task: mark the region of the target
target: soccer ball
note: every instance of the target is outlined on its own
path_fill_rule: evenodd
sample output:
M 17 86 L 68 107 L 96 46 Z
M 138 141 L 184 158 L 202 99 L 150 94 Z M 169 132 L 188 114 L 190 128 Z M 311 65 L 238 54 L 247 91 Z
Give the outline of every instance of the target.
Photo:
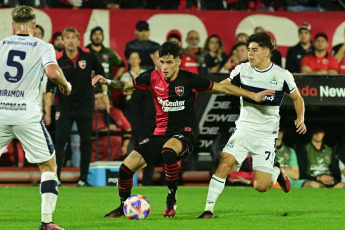
M 123 209 L 125 216 L 129 219 L 142 220 L 147 218 L 151 210 L 151 207 L 149 202 L 144 196 L 140 195 L 134 195 L 132 196 L 131 196 L 125 201 Z

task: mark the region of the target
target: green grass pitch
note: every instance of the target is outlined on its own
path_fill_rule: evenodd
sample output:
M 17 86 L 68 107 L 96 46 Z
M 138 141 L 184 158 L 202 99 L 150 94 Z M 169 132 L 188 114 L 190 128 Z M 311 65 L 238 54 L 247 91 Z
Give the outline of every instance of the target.
M 177 212 L 175 218 L 163 218 L 162 213 L 164 208 L 167 191 L 167 187 L 135 187 L 131 193 L 145 195 L 151 203 L 151 212 L 148 218 L 140 221 L 130 220 L 124 217 L 115 219 L 111 218 L 103 218 L 104 214 L 116 207 L 119 203 L 117 189 L 112 187 L 102 187 L 84 188 L 67 186 L 59 188 L 59 197 L 54 216 L 55 222 L 68 230 L 115 229 L 133 229 L 137 230 L 146 229 L 230 229 L 315 229 L 345 229 L 345 189 L 292 189 L 287 195 L 280 189 L 272 189 L 265 193 L 260 193 L 251 188 L 226 187 L 216 205 L 214 219 L 208 220 L 195 219 L 204 209 L 208 187 L 179 187 L 178 192 Z M 40 196 L 38 187 L 0 187 L 1 200 L 0 213 L 0 229 L 11 230 L 37 229 L 40 221 Z

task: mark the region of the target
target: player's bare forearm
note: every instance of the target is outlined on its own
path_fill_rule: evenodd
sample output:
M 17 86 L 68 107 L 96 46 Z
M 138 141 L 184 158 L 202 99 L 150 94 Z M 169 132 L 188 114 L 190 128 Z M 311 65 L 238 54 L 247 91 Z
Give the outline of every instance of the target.
M 126 82 L 124 82 L 120 80 L 112 80 L 106 79 L 102 76 L 100 75 L 96 75 L 92 80 L 92 85 L 95 86 L 97 82 L 101 83 L 102 84 L 106 84 L 111 87 L 117 90 L 119 90 L 123 92 L 131 91 L 135 89 L 135 88 L 132 81 Z
M 43 97 L 44 105 L 44 107 L 45 113 L 50 115 L 51 111 L 52 101 L 52 93 L 50 92 L 46 92 Z
M 296 129 L 297 129 L 296 132 L 300 134 L 305 134 L 307 130 L 306 126 L 304 122 L 304 118 L 305 110 L 304 101 L 297 89 L 292 93 L 290 95 L 294 103 L 294 107 L 296 112 L 297 117 L 294 123 L 295 123 Z

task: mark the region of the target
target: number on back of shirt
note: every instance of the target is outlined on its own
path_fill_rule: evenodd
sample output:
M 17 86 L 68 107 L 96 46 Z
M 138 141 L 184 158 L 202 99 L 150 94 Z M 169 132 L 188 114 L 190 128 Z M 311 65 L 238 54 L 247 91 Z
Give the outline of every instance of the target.
M 22 51 L 14 50 L 10 50 L 8 54 L 7 65 L 7 66 L 16 68 L 17 72 L 16 71 L 16 75 L 12 76 L 9 72 L 5 72 L 5 76 L 6 80 L 12 83 L 15 83 L 20 81 L 23 75 L 23 70 L 24 72 L 23 65 L 18 61 L 18 57 L 20 60 L 24 60 L 26 56 L 26 53 Z

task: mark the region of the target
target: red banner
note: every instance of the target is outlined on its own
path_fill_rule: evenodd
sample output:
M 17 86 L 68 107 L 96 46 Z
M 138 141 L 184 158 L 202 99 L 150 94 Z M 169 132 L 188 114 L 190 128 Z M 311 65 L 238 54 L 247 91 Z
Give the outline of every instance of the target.
M 235 42 L 235 35 L 240 32 L 244 32 L 248 34 L 252 34 L 255 27 L 260 26 L 264 27 L 276 40 L 278 47 L 284 57 L 286 54 L 287 48 L 298 43 L 298 25 L 305 21 L 311 24 L 313 34 L 320 32 L 325 32 L 329 37 L 329 51 L 332 46 L 344 42 L 345 16 L 344 12 L 250 12 L 228 11 L 197 11 L 193 12 L 179 11 L 131 10 L 93 10 L 37 9 L 37 23 L 41 25 L 45 30 L 44 41 L 50 41 L 53 33 L 57 31 L 61 31 L 66 27 L 76 27 L 81 35 L 81 45 L 87 45 L 89 42 L 89 33 L 92 28 L 99 25 L 105 30 L 105 39 L 104 44 L 111 47 L 124 59 L 124 47 L 127 42 L 136 38 L 134 32 L 136 22 L 140 20 L 147 20 L 150 25 L 150 39 L 159 43 L 164 42 L 168 33 L 172 30 L 176 30 L 181 33 L 184 47 L 187 32 L 193 29 L 199 32 L 201 40 L 200 44 L 203 48 L 204 42 L 209 35 L 214 34 L 218 34 L 221 38 L 223 42 L 225 51 L 228 53 Z M 0 39 L 11 35 L 12 33 L 10 9 L 3 9 L 0 9 Z

